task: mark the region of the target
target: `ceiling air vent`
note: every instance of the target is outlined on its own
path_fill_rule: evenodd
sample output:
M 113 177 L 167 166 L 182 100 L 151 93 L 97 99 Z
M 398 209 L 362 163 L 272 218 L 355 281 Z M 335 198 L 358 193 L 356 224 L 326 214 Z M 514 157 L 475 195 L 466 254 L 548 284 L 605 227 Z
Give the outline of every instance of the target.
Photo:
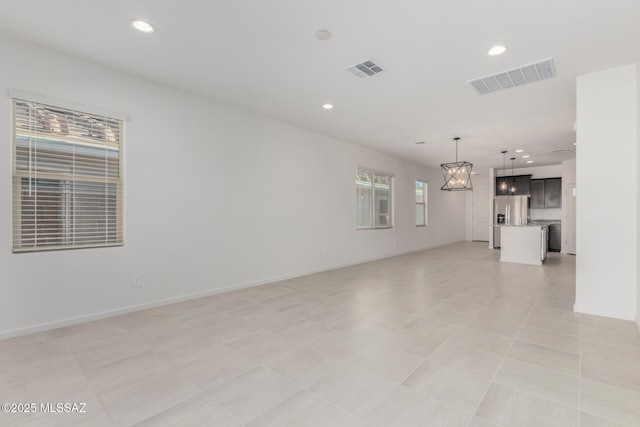
M 349 72 L 362 79 L 374 76 L 379 73 L 383 71 L 383 69 L 370 60 L 368 60 L 361 63 L 351 66 L 346 69 Z
M 556 75 L 554 63 L 552 58 L 542 61 L 492 75 L 473 79 L 468 81 L 477 91 L 481 95 L 533 82 L 550 78 Z

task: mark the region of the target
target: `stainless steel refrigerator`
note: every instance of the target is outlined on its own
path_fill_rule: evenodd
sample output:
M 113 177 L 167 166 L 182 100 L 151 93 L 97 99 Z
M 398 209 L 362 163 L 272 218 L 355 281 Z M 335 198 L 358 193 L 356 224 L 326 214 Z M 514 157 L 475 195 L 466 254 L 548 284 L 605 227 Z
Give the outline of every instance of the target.
M 496 196 L 494 199 L 494 219 L 493 223 L 494 241 L 494 248 L 500 248 L 500 225 L 528 225 L 528 205 L 529 195 L 508 196 L 504 196 Z

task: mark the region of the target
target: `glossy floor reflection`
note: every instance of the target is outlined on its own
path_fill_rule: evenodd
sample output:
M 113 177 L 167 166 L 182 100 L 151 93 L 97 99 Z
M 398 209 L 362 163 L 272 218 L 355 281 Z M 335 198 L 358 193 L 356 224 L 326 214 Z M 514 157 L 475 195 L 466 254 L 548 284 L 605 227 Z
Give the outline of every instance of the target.
M 499 252 L 486 248 L 486 243 L 461 243 L 426 251 L 227 293 L 0 342 L 0 401 L 5 402 L 86 402 L 86 414 L 43 413 L 13 414 L 0 413 L 0 425 L 57 426 L 168 425 L 183 426 L 517 426 L 640 426 L 640 341 L 634 323 L 572 313 L 575 290 L 575 257 L 553 254 L 543 267 L 499 263 Z

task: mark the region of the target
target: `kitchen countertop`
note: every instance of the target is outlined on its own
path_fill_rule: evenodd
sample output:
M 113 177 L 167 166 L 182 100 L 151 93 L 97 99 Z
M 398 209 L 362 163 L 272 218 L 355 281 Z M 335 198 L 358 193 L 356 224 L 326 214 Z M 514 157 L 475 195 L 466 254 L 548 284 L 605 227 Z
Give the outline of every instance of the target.
M 557 224 L 561 224 L 561 220 L 559 219 L 550 219 L 546 220 L 533 220 L 529 221 L 529 224 L 538 225 L 546 225 Z
M 529 223 L 525 225 L 511 225 L 501 224 L 497 226 L 504 227 L 519 227 L 517 228 L 526 227 L 533 227 L 537 228 L 544 227 L 548 226 L 550 224 L 543 224 Z
M 551 219 L 553 220 L 537 220 L 529 221 L 527 225 L 517 225 L 499 224 L 495 224 L 492 226 L 497 227 L 495 226 L 502 227 L 539 227 L 548 226 L 554 224 L 561 224 L 561 220 L 557 219 L 559 220 Z

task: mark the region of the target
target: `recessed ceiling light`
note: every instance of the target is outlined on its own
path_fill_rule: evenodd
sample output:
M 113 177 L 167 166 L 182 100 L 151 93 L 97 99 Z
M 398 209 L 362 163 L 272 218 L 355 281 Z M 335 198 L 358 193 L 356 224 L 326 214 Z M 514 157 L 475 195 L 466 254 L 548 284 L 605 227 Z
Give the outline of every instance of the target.
M 323 104 L 322 108 L 328 110 L 333 109 L 333 106 L 334 105 L 326 103 L 328 104 Z
M 490 56 L 497 56 L 503 54 L 507 49 L 505 46 L 501 45 L 497 45 L 493 47 L 486 53 Z
M 534 163 L 534 161 L 533 160 L 529 160 L 525 162 L 529 164 Z
M 425 144 L 425 141 L 418 141 L 414 143 L 420 145 L 421 144 Z
M 578 143 L 574 142 L 573 145 L 576 146 L 577 144 Z
M 316 40 L 317 39 L 322 41 L 329 40 L 332 36 L 332 35 L 329 31 L 325 30 L 320 30 L 315 33 Z
M 520 153 L 524 151 L 523 149 L 519 149 L 514 151 L 517 153 Z
M 531 156 L 529 155 L 523 155 L 522 158 L 528 158 Z
M 145 21 L 136 19 L 130 21 L 131 25 L 136 29 L 142 32 L 147 33 L 152 33 L 155 31 L 155 27 L 149 23 Z

